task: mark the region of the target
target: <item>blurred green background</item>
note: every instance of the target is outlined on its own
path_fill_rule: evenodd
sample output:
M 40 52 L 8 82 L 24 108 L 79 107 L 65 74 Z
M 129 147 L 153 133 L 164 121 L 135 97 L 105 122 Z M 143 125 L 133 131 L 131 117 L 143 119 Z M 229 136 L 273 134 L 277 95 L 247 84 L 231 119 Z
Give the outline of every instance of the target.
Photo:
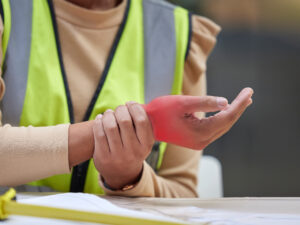
M 207 73 L 208 95 L 216 95 L 225 96 L 232 100 L 242 87 L 251 86 L 255 92 L 253 99 L 254 103 L 247 111 L 229 133 L 205 149 L 204 154 L 213 155 L 221 161 L 223 169 L 224 195 L 228 197 L 237 196 L 300 196 L 300 0 L 294 0 L 195 0 L 172 0 L 171 2 L 183 6 L 200 15 L 210 18 L 222 27 L 222 31 L 218 37 L 218 42 L 208 61 Z

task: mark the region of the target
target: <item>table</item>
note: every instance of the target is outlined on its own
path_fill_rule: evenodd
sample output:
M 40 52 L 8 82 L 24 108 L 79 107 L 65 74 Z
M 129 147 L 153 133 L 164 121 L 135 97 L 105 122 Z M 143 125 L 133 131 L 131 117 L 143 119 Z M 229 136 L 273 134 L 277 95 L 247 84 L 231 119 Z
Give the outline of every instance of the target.
M 124 208 L 153 213 L 153 214 L 164 215 L 199 224 L 201 220 L 205 221 L 209 218 L 213 219 L 208 224 L 269 224 L 300 225 L 300 198 L 234 198 L 206 199 L 191 199 L 147 198 L 130 198 L 106 196 L 98 196 L 105 199 L 116 205 Z M 19 199 L 29 198 L 52 194 L 54 193 L 21 193 L 16 196 Z M 242 222 L 247 221 L 247 223 Z

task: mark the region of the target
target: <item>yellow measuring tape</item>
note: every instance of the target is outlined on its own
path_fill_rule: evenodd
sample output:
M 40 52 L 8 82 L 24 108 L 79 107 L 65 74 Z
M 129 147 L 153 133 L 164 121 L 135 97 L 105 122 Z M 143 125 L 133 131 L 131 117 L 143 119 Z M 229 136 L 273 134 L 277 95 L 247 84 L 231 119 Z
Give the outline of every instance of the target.
M 6 219 L 10 215 L 18 215 L 27 216 L 48 218 L 68 220 L 97 223 L 122 225 L 126 224 L 137 225 L 148 225 L 152 224 L 171 225 L 177 225 L 183 223 L 170 222 L 153 220 L 122 216 L 115 215 L 109 214 L 88 212 L 76 210 L 63 209 L 52 207 L 41 206 L 26 204 L 18 203 L 12 200 L 16 195 L 16 191 L 13 189 L 9 189 L 4 195 L 0 196 L 0 220 Z

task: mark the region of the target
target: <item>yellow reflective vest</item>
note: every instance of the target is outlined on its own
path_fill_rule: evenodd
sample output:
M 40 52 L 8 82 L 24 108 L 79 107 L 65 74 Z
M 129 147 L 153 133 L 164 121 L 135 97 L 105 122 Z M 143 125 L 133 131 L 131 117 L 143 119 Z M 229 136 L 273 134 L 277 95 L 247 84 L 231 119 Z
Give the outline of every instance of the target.
M 191 35 L 191 16 L 186 10 L 163 1 L 151 0 L 128 0 L 124 17 L 116 36 L 102 75 L 85 115 L 84 120 L 91 120 L 107 109 L 113 109 L 128 101 L 135 101 L 143 104 L 158 96 L 170 94 L 181 94 L 184 63 L 188 52 Z M 7 90 L 2 102 L 3 122 L 18 126 L 49 126 L 74 122 L 73 109 L 62 57 L 54 9 L 52 0 L 1 0 L 1 15 L 4 22 L 4 30 L 2 38 L 3 60 L 2 64 L 3 74 Z M 28 185 L 39 186 L 46 186 L 58 191 L 66 192 L 70 191 L 94 193 L 104 193 L 98 183 L 99 175 L 91 160 L 73 168 L 72 174 L 63 174 L 32 182 Z M 163 154 L 166 147 L 165 143 L 155 144 L 147 160 L 154 170 L 158 170 L 162 161 Z

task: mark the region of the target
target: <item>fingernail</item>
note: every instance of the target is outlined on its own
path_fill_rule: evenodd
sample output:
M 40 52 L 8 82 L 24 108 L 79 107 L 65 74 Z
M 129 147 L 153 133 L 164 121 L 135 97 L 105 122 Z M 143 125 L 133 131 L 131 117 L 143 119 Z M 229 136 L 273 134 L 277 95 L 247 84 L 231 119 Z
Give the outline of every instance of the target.
M 107 109 L 106 112 L 113 112 L 113 110 L 111 109 Z
M 102 114 L 98 114 L 96 117 L 96 119 L 100 119 L 104 116 Z
M 218 97 L 217 100 L 217 104 L 219 108 L 223 108 L 227 106 L 228 102 L 226 98 L 220 97 Z

